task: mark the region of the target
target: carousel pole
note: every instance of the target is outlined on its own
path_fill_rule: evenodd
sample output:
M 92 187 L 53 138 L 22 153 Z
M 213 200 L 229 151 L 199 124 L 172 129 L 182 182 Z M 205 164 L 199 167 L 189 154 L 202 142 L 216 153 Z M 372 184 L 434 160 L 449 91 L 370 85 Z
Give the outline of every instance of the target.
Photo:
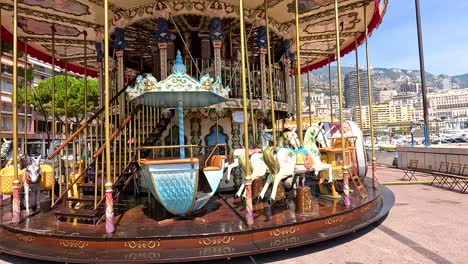
M 273 88 L 272 63 L 271 55 L 270 40 L 269 20 L 268 9 L 268 0 L 264 0 L 265 17 L 267 41 L 268 61 L 268 81 L 270 100 L 271 115 L 273 140 L 273 146 L 276 146 L 276 132 L 275 111 L 274 99 Z
M 25 39 L 24 44 L 24 71 L 24 77 L 23 75 L 24 81 L 24 89 L 25 93 L 24 100 L 25 100 L 24 105 L 24 135 L 23 148 L 23 152 L 26 156 L 28 154 L 27 147 L 27 131 L 28 127 L 27 108 L 28 110 L 27 103 L 28 103 L 27 99 L 28 93 L 27 70 L 28 66 L 27 51 L 28 45 L 27 47 L 27 42 Z
M 309 116 L 309 126 L 312 126 L 312 115 L 311 100 L 310 83 L 310 71 L 307 71 L 307 84 L 308 100 Z
M 342 169 L 344 185 L 343 187 L 344 195 L 344 203 L 347 208 L 351 205 L 350 196 L 349 178 L 348 171 L 348 166 L 346 163 L 346 148 L 344 130 L 343 100 L 342 89 L 341 64 L 340 36 L 339 27 L 338 1 L 339 0 L 334 0 L 335 19 L 336 41 L 336 55 L 338 78 L 338 95 L 339 101 L 340 123 L 340 128 L 342 156 Z
M 109 101 L 110 97 L 109 92 L 110 92 L 109 85 L 109 42 L 108 7 L 108 0 L 104 0 L 104 74 L 105 72 L 104 81 L 105 99 L 104 103 L 105 109 L 105 135 L 106 157 L 106 181 L 105 185 L 106 193 L 106 233 L 113 233 L 115 230 L 114 222 L 113 199 L 112 195 L 113 189 L 113 185 L 111 181 L 111 163 L 110 134 L 110 112 Z
M 252 87 L 250 75 L 250 63 L 248 49 L 248 40 L 247 36 L 246 31 L 244 31 L 245 47 L 245 57 L 247 73 L 246 79 L 247 78 L 248 87 L 249 101 L 250 119 L 252 130 L 252 141 L 253 145 L 252 148 L 255 148 L 256 142 L 256 129 L 254 113 L 253 106 L 253 102 Z M 248 131 L 246 131 L 245 134 L 248 134 Z M 244 77 L 246 75 L 242 75 L 244 79 Z M 249 144 L 248 147 L 246 148 L 250 148 Z
M 299 7 L 298 0 L 295 0 L 295 18 L 296 40 L 296 78 L 296 112 L 297 121 L 296 119 L 297 125 L 298 135 L 301 147 L 303 144 L 303 130 L 302 121 L 303 123 L 302 116 L 302 99 L 301 76 L 301 71 L 300 48 L 300 43 L 299 20 Z
M 251 186 L 252 180 L 250 173 L 250 167 L 248 141 L 248 123 L 246 85 L 246 41 L 245 36 L 246 28 L 245 30 L 244 9 L 244 5 L 243 0 L 239 0 L 240 16 L 240 21 L 241 53 L 241 73 L 242 71 L 241 80 L 242 95 L 243 109 L 243 119 L 244 131 L 245 165 L 246 176 L 245 179 L 246 206 L 246 221 L 248 226 L 253 225 L 254 221 L 253 215 L 252 194 Z
M 18 107 L 17 102 L 18 84 L 17 80 L 18 74 L 17 68 L 18 62 L 18 41 L 18 37 L 17 26 L 18 20 L 17 9 L 18 1 L 14 0 L 13 21 L 13 83 L 12 99 L 13 111 L 13 126 L 12 130 L 13 136 L 13 161 L 14 171 L 13 192 L 12 215 L 12 222 L 17 224 L 20 220 L 20 215 L 21 213 L 20 204 L 19 183 L 20 185 L 18 170 Z
M 361 88 L 360 79 L 359 68 L 358 49 L 358 45 L 357 38 L 355 38 L 355 50 L 356 68 L 356 73 L 357 81 L 358 87 L 357 85 L 358 91 L 357 89 L 358 94 L 358 98 L 359 114 L 359 118 L 360 128 L 363 132 L 364 127 L 363 129 L 362 111 L 362 107 Z
M 52 146 L 55 144 L 56 134 L 55 109 L 56 107 L 55 99 L 56 91 L 55 68 L 55 36 L 56 30 L 54 25 L 51 26 L 52 38 L 52 107 L 51 105 L 52 111 L 52 142 L 48 143 L 53 145 Z M 58 176 L 59 190 L 59 196 L 60 196 L 62 188 L 61 179 L 61 167 L 59 166 Z M 57 162 L 61 159 L 58 156 L 52 160 L 52 166 L 55 171 L 56 167 L 56 162 L 59 163 Z M 52 194 L 52 204 L 54 203 L 55 193 L 55 180 L 53 181 Z M 49 149 L 53 149 L 55 148 L 49 146 Z M 46 121 L 48 127 L 48 123 L 46 119 Z M 52 153 L 48 153 L 49 155 Z
M 332 78 L 331 67 L 331 62 L 329 59 L 328 68 L 329 85 L 330 97 L 330 122 L 333 122 L 333 100 L 332 96 L 333 92 Z
M 64 135 L 65 133 L 65 138 L 68 138 L 69 133 L 68 114 L 68 72 L 67 68 L 68 66 L 67 61 L 65 61 L 64 82 L 64 89 L 65 93 L 64 94 L 65 124 L 65 128 Z M 65 152 L 65 173 L 64 171 L 65 176 L 66 188 L 68 189 L 70 181 L 69 178 L 71 170 L 70 171 L 68 155 L 69 157 L 69 148 L 67 143 L 64 148 Z M 64 51 L 65 55 L 66 58 L 67 53 L 65 47 Z M 66 199 L 64 199 L 65 203 Z
M 84 91 L 85 95 L 84 102 L 85 107 L 84 108 L 84 120 L 87 121 L 87 117 L 88 117 L 87 113 L 88 103 L 88 89 L 87 68 L 88 59 L 87 54 L 87 31 L 83 31 L 84 39 Z M 88 141 L 87 143 L 88 137 L 88 129 L 87 127 L 84 131 L 83 139 L 84 143 L 84 151 L 83 149 L 84 155 L 84 167 L 86 168 L 88 164 Z
M 376 160 L 374 140 L 374 122 L 372 100 L 371 77 L 371 73 L 369 55 L 368 41 L 368 37 L 369 31 L 368 33 L 367 14 L 367 10 L 364 6 L 364 14 L 365 36 L 366 59 L 367 69 L 367 76 L 369 108 L 370 131 L 371 139 L 372 164 L 372 171 L 373 187 L 378 189 L 378 180 L 376 174 Z

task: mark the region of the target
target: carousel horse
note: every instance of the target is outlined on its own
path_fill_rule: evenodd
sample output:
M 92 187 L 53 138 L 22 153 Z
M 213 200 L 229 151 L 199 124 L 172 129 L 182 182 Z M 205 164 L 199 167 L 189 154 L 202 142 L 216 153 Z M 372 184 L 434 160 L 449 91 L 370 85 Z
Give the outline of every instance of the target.
M 307 129 L 304 138 L 304 148 L 311 154 L 310 156 L 312 159 L 312 167 L 316 176 L 318 176 L 320 171 L 328 170 L 328 183 L 334 183 L 333 182 L 332 165 L 321 161 L 321 154 L 317 146 L 317 142 L 324 146 L 328 146 L 327 138 L 326 138 L 324 133 L 322 127 L 316 123 Z M 324 193 L 323 188 L 324 177 L 321 173 L 319 184 L 320 193 Z M 331 191 L 332 195 L 337 195 L 335 188 L 333 184 L 331 186 Z
M 40 210 L 40 201 L 41 179 L 41 172 L 39 164 L 41 159 L 41 155 L 36 158 L 31 158 L 31 163 L 26 168 L 23 173 L 23 182 L 25 197 L 26 214 L 30 214 L 29 205 L 29 194 L 30 188 L 34 197 L 34 202 L 37 206 L 36 210 Z
M 262 151 L 261 149 L 249 149 L 250 157 L 249 155 L 250 167 L 250 175 L 252 179 L 252 182 L 257 179 L 262 178 L 267 172 L 267 166 L 264 161 Z M 240 166 L 245 172 L 245 149 L 236 149 L 231 152 L 231 158 L 232 162 L 228 166 L 227 172 L 226 183 L 230 181 L 232 169 Z M 271 135 L 262 130 L 261 135 L 262 149 L 266 148 L 272 139 Z M 236 193 L 235 197 L 245 197 L 245 192 L 244 194 L 245 186 L 245 182 L 243 182 Z
M 4 165 L 2 162 L 2 166 L 8 167 L 9 166 L 13 166 L 13 150 L 12 152 L 13 146 L 13 140 L 11 140 L 3 139 L 4 143 L 3 141 L 0 151 L 0 155 L 1 159 L 6 163 Z M 19 154 L 18 157 L 18 167 L 19 169 L 23 169 L 28 166 L 29 162 L 30 164 L 30 157 L 24 154 Z
M 250 174 L 252 182 L 257 179 L 262 178 L 267 172 L 267 167 L 263 159 L 263 155 L 260 149 L 251 149 L 249 158 L 250 164 Z M 245 155 L 245 149 L 237 149 L 233 152 L 235 157 L 237 153 L 237 158 L 232 164 L 228 165 L 228 168 L 232 165 L 237 166 L 241 167 L 246 172 Z M 245 188 L 245 182 L 243 182 L 235 196 L 238 197 L 246 197 L 243 196 Z M 229 168 L 226 180 L 229 181 L 230 179 L 230 173 Z
M 293 136 L 293 133 L 289 132 L 284 132 L 281 136 L 278 144 L 279 148 L 273 147 L 267 147 L 263 152 L 263 158 L 265 163 L 269 169 L 270 175 L 267 180 L 259 196 L 260 199 L 263 199 L 268 189 L 270 184 L 273 182 L 272 192 L 268 201 L 269 205 L 274 203 L 277 193 L 278 187 L 281 181 L 291 176 L 294 176 L 297 159 L 296 153 L 289 147 L 286 147 L 291 145 L 298 146 L 299 142 L 298 138 Z

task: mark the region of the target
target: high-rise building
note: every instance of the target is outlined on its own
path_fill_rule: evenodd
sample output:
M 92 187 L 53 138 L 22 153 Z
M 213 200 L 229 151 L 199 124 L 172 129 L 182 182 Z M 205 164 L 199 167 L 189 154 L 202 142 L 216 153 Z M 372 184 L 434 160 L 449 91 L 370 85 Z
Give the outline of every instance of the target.
M 346 108 L 350 109 L 359 105 L 358 96 L 358 88 L 357 75 L 355 70 L 345 75 L 344 87 L 345 107 Z M 360 68 L 359 73 L 360 83 L 361 99 L 362 105 L 369 105 L 368 95 L 367 72 L 366 70 L 361 70 Z M 373 99 L 373 103 L 375 103 L 375 99 L 378 94 L 374 85 L 372 88 Z M 372 84 L 372 79 L 371 82 Z

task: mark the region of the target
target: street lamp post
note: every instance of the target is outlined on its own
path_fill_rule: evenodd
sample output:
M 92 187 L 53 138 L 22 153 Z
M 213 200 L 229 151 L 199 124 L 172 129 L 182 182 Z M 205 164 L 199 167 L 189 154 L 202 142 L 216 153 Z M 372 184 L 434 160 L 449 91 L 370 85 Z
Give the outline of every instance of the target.
M 428 147 L 430 143 L 429 140 L 429 125 L 428 114 L 427 93 L 426 80 L 425 76 L 424 55 L 423 47 L 422 32 L 421 26 L 420 7 L 419 0 L 415 0 L 416 14 L 417 29 L 418 39 L 419 54 L 420 66 L 421 80 L 421 84 L 423 104 L 424 126 L 424 130 L 425 146 Z

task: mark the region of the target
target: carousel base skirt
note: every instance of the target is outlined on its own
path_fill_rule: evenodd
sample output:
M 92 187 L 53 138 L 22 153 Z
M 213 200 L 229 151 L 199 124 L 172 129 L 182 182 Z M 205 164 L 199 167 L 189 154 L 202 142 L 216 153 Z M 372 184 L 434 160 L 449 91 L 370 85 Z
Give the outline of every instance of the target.
M 115 263 L 142 262 L 146 263 L 175 262 L 229 258 L 275 251 L 315 243 L 350 233 L 369 225 L 385 216 L 394 205 L 394 194 L 384 186 L 372 190 L 371 181 L 366 181 L 368 196 L 363 199 L 355 193 L 351 195 L 351 207 L 344 207 L 342 200 L 329 200 L 312 197 L 312 211 L 307 214 L 295 214 L 295 197 L 288 197 L 270 207 L 265 203 L 254 203 L 254 226 L 247 226 L 245 220 L 245 212 L 242 201 L 231 196 L 224 196 L 213 198 L 208 209 L 191 218 L 158 221 L 146 215 L 142 206 L 137 206 L 115 217 L 116 233 L 106 234 L 105 223 L 96 225 L 84 224 L 72 219 L 67 222 L 57 221 L 53 211 L 37 213 L 24 218 L 19 224 L 11 224 L 11 205 L 7 199 L 1 208 L 0 239 L 0 251 L 10 254 L 34 259 L 75 263 Z

